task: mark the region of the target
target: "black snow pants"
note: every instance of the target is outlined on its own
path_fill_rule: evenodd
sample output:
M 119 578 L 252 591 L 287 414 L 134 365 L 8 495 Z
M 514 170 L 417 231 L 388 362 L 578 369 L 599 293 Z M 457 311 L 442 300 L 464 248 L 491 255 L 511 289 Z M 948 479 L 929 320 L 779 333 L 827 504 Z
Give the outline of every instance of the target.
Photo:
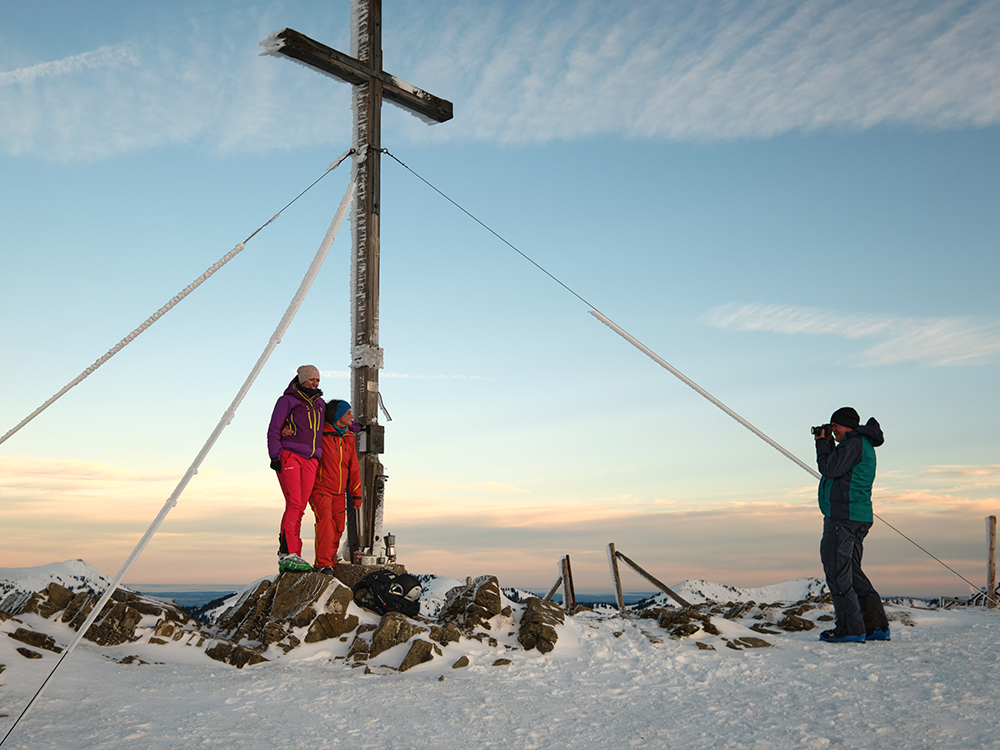
M 872 523 L 825 518 L 820 548 L 821 559 L 827 583 L 831 593 L 836 617 L 836 629 L 840 634 L 855 635 L 889 628 L 880 596 L 862 570 L 863 542 L 871 527 Z

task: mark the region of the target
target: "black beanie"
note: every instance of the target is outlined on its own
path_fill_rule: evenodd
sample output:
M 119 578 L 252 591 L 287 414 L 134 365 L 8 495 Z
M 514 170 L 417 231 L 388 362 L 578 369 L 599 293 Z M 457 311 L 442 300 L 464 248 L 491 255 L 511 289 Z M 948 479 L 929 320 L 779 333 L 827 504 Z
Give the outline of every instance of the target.
M 830 419 L 831 424 L 837 424 L 850 429 L 854 429 L 860 426 L 860 418 L 856 410 L 851 407 L 842 407 L 834 412 Z

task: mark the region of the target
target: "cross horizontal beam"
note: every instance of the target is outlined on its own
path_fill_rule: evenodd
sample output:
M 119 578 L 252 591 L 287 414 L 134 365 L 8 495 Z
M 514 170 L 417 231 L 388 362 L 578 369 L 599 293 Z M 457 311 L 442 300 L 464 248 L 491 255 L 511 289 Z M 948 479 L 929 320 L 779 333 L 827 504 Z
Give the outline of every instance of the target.
M 272 35 L 267 44 L 267 53 L 283 55 L 350 84 L 366 84 L 376 78 L 383 83 L 383 98 L 436 122 L 444 122 L 453 118 L 453 105 L 450 101 L 439 98 L 380 70 L 375 70 L 358 60 L 335 50 L 292 29 L 287 28 Z

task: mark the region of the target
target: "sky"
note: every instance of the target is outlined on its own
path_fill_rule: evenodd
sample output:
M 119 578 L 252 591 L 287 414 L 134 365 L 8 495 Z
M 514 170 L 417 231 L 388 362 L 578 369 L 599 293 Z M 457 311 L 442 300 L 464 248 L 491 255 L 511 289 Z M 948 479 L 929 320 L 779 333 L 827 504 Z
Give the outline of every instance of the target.
M 803 461 L 815 461 L 810 429 L 847 404 L 885 430 L 864 568 L 883 595 L 964 596 L 970 587 L 941 562 L 981 587 L 986 573 L 985 517 L 1000 511 L 997 413 L 1000 313 L 996 290 L 1000 259 L 1000 2 L 477 2 L 384 0 L 384 70 L 454 103 L 455 119 L 432 127 L 393 106 L 383 111 L 380 328 L 387 475 L 385 525 L 410 571 L 456 577 L 495 574 L 506 585 L 548 590 L 568 553 L 578 590 L 609 590 L 608 542 L 668 584 L 699 578 L 747 587 L 820 574 L 815 481 L 803 471 L 587 313 L 599 311 Z M 265 347 L 327 231 L 349 181 L 349 169 L 324 170 L 351 146 L 351 87 L 262 52 L 259 42 L 286 26 L 348 53 L 350 3 L 183 1 L 169 4 L 44 2 L 0 7 L 0 251 L 3 269 L 0 433 L 13 427 L 323 175 L 221 271 L 63 398 L 0 446 L 0 568 L 82 558 L 109 576 L 117 572 L 212 432 Z M 273 404 L 301 363 L 319 366 L 327 397 L 349 398 L 349 225 L 345 224 L 295 321 L 202 467 L 126 580 L 133 583 L 243 584 L 273 572 L 282 500 L 267 457 L 264 434 Z M 625 588 L 650 589 L 631 572 Z

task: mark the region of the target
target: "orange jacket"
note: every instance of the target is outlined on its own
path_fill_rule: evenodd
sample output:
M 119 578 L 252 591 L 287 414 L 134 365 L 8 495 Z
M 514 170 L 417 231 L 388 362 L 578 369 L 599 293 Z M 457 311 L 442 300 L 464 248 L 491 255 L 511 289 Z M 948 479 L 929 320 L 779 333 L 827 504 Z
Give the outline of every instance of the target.
M 362 499 L 361 481 L 354 434 L 348 431 L 342 437 L 329 425 L 324 425 L 322 444 L 322 454 L 313 492 L 326 494 L 337 497 L 349 496 L 356 507 L 360 507 Z

